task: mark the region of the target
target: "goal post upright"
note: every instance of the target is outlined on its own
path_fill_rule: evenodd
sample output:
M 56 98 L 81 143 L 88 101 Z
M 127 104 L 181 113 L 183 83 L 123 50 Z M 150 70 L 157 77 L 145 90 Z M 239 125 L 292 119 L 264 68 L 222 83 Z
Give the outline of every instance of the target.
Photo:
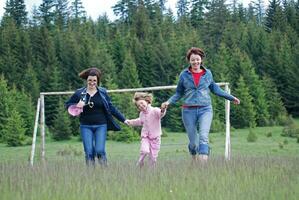
M 225 140 L 225 158 L 226 160 L 230 160 L 231 156 L 231 151 L 230 134 L 230 102 L 229 100 L 225 100 L 225 125 L 226 129 Z M 228 82 L 225 86 L 225 91 L 230 94 L 230 90 Z
M 33 166 L 34 156 L 35 152 L 36 140 L 38 125 L 39 116 L 40 112 L 40 98 L 38 98 L 37 104 L 37 108 L 35 118 L 34 128 L 33 132 L 32 145 L 30 157 L 30 160 L 29 161 L 31 166 Z
M 45 104 L 44 97 L 45 95 L 41 93 L 40 96 L 41 106 L 40 121 L 41 137 L 41 159 L 44 163 L 45 159 Z

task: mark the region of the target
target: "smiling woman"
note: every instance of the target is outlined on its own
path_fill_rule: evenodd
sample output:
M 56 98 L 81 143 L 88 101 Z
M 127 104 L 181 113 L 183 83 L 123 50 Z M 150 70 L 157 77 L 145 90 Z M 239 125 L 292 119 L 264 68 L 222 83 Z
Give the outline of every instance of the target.
M 79 75 L 81 78 L 86 80 L 86 87 L 81 88 L 76 91 L 66 103 L 69 113 L 74 116 L 80 115 L 80 130 L 84 148 L 85 154 L 86 163 L 89 165 L 95 165 L 95 158 L 97 157 L 101 165 L 106 166 L 107 164 L 107 160 L 105 148 L 106 139 L 108 130 L 113 130 L 117 131 L 120 130 L 120 126 L 114 121 L 113 116 L 117 118 L 119 121 L 124 122 L 125 118 L 122 113 L 118 111 L 116 107 L 113 106 L 105 88 L 97 86 L 100 84 L 101 72 L 97 67 L 93 67 L 82 71 Z
M 160 106 L 164 110 L 171 104 L 175 103 L 182 98 L 184 99 L 182 110 L 182 118 L 189 140 L 188 148 L 193 160 L 207 161 L 210 153 L 209 140 L 209 133 L 213 115 L 212 103 L 210 93 L 211 92 L 218 96 L 223 97 L 228 100 L 232 101 L 236 104 L 240 103 L 239 99 L 223 91 L 213 80 L 212 72 L 203 65 L 203 61 L 205 57 L 204 51 L 201 48 L 193 47 L 187 51 L 186 60 L 190 63 L 189 67 L 183 70 L 180 75 L 178 84 L 176 89 L 176 93 Z

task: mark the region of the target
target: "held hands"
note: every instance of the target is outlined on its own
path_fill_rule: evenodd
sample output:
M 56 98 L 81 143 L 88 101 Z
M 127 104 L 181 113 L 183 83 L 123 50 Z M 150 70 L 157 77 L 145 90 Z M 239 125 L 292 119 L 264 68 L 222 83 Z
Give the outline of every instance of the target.
M 165 103 L 164 101 L 161 105 L 161 112 L 164 113 L 168 107 L 169 106 L 169 102 L 167 100 Z
M 129 126 L 131 125 L 129 120 L 125 120 L 124 123 Z

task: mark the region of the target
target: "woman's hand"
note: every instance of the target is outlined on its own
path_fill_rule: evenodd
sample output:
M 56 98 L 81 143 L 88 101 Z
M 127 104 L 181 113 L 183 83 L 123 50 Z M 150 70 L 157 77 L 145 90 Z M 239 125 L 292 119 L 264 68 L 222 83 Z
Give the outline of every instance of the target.
M 77 103 L 77 105 L 76 106 L 80 108 L 83 108 L 85 104 L 85 102 L 81 100 Z
M 238 98 L 234 97 L 234 99 L 233 103 L 237 105 L 240 104 L 240 100 Z

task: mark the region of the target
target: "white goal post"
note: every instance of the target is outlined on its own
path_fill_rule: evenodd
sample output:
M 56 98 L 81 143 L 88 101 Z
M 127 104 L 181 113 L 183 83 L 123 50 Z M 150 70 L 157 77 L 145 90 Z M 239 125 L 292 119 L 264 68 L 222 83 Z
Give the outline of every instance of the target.
M 69 95 L 74 93 L 74 91 L 68 91 L 64 92 L 41 92 L 37 103 L 37 107 L 35 119 L 35 124 L 33 133 L 31 153 L 29 162 L 32 167 L 35 153 L 35 149 L 36 139 L 38 124 L 38 120 L 40 120 L 39 126 L 41 135 L 41 160 L 45 162 L 45 104 L 44 97 L 47 95 Z M 225 100 L 225 128 L 226 132 L 225 143 L 225 150 L 224 155 L 226 160 L 230 160 L 231 156 L 230 132 L 230 102 L 229 100 Z M 108 90 L 108 93 L 117 93 L 130 92 L 149 91 L 164 90 L 175 89 L 177 85 L 173 85 L 171 86 L 162 86 L 150 87 L 140 88 L 120 89 Z M 224 86 L 225 91 L 229 93 L 230 93 L 229 83 L 225 82 L 219 82 L 221 83 L 217 83 L 217 85 L 222 86 Z

